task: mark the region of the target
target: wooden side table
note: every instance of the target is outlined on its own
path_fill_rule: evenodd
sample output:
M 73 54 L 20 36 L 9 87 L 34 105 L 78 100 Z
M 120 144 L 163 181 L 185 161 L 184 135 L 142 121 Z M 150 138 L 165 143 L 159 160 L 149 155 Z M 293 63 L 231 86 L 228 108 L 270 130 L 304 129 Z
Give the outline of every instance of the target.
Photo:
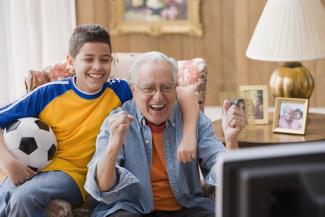
M 325 114 L 309 113 L 307 117 L 306 130 L 306 135 L 300 135 L 277 133 L 272 133 L 272 127 L 273 113 L 269 113 L 269 123 L 264 125 L 247 125 L 242 131 L 239 136 L 239 147 L 248 147 L 266 145 L 272 145 L 284 143 L 312 142 L 315 141 L 325 140 Z M 217 136 L 220 140 L 224 141 L 224 136 L 222 130 L 221 123 L 221 119 L 213 122 L 216 132 Z

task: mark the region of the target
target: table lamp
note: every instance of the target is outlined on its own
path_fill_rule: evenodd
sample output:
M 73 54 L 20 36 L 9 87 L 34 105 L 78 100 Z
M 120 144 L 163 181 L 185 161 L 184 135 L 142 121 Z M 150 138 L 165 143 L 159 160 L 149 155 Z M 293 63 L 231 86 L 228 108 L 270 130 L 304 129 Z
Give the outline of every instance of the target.
M 312 93 L 314 86 L 314 81 L 311 74 L 308 69 L 298 61 L 318 60 L 317 59 L 325 58 L 325 10 L 320 0 L 268 0 L 256 27 L 246 52 L 246 57 L 257 60 L 283 62 L 285 63 L 274 71 L 270 80 L 270 85 L 272 93 L 274 97 L 285 97 L 304 98 L 309 99 Z

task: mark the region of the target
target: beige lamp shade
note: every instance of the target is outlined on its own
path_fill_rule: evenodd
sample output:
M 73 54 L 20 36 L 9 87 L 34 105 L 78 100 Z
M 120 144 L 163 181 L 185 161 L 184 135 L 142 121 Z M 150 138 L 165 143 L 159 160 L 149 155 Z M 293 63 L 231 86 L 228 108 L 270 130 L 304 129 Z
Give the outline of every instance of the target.
M 268 61 L 286 62 L 283 66 L 275 70 L 270 79 L 270 86 L 274 97 L 279 97 L 310 98 L 314 87 L 314 81 L 310 72 L 299 61 L 315 60 L 325 58 L 325 10 L 320 0 L 268 0 L 256 27 L 246 52 L 246 57 L 257 60 Z
M 278 61 L 285 62 L 311 60 L 325 58 L 325 10 L 320 0 L 268 0 L 260 18 L 246 52 L 246 56 L 252 59 L 268 61 Z

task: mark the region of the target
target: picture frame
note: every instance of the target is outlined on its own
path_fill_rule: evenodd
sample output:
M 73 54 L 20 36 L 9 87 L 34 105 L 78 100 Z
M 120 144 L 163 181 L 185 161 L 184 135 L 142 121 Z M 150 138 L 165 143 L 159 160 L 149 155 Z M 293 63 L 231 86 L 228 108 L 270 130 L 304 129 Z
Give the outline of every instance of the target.
M 239 90 L 242 96 L 245 98 L 246 106 L 248 109 L 252 110 L 252 112 L 254 120 L 254 124 L 268 124 L 269 120 L 268 109 L 268 86 L 266 85 L 241 85 L 240 87 L 239 85 Z
M 275 103 L 275 110 L 273 120 L 273 124 L 272 128 L 273 132 L 283 133 L 296 134 L 304 135 L 306 130 L 306 122 L 307 118 L 309 101 L 308 99 L 294 98 L 289 98 L 277 97 Z
M 254 119 L 253 112 L 250 105 L 247 102 L 247 101 L 239 91 L 229 91 L 225 92 L 221 92 L 219 95 L 220 99 L 220 104 L 223 105 L 224 101 L 226 100 L 230 102 L 230 105 L 236 105 L 242 112 L 246 114 L 246 123 L 249 125 L 254 125 Z M 223 113 L 223 106 L 222 105 L 222 110 L 221 113 Z
M 195 36 L 203 36 L 203 30 L 199 14 L 201 0 L 189 0 L 169 1 L 172 3 L 166 3 L 166 1 L 152 0 L 112 0 L 112 13 L 110 29 L 110 33 L 113 35 L 119 35 L 127 33 L 146 33 L 152 36 L 157 36 L 169 33 L 178 33 L 187 34 Z

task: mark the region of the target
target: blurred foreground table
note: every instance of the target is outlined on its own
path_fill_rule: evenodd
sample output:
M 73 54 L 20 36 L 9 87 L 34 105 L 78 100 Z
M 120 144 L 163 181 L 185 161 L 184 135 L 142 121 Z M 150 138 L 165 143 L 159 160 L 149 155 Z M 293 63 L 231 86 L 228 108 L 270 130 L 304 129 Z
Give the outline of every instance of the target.
M 271 145 L 288 143 L 311 142 L 325 140 L 325 114 L 309 113 L 307 117 L 306 130 L 306 134 L 304 135 L 287 134 L 281 133 L 273 133 L 272 131 L 273 113 L 269 113 L 269 123 L 262 125 L 247 125 L 242 131 L 239 136 L 239 147 L 249 147 L 265 145 Z M 215 128 L 217 136 L 220 140 L 224 141 L 224 136 L 222 130 L 221 124 L 221 120 L 217 120 L 213 122 Z

